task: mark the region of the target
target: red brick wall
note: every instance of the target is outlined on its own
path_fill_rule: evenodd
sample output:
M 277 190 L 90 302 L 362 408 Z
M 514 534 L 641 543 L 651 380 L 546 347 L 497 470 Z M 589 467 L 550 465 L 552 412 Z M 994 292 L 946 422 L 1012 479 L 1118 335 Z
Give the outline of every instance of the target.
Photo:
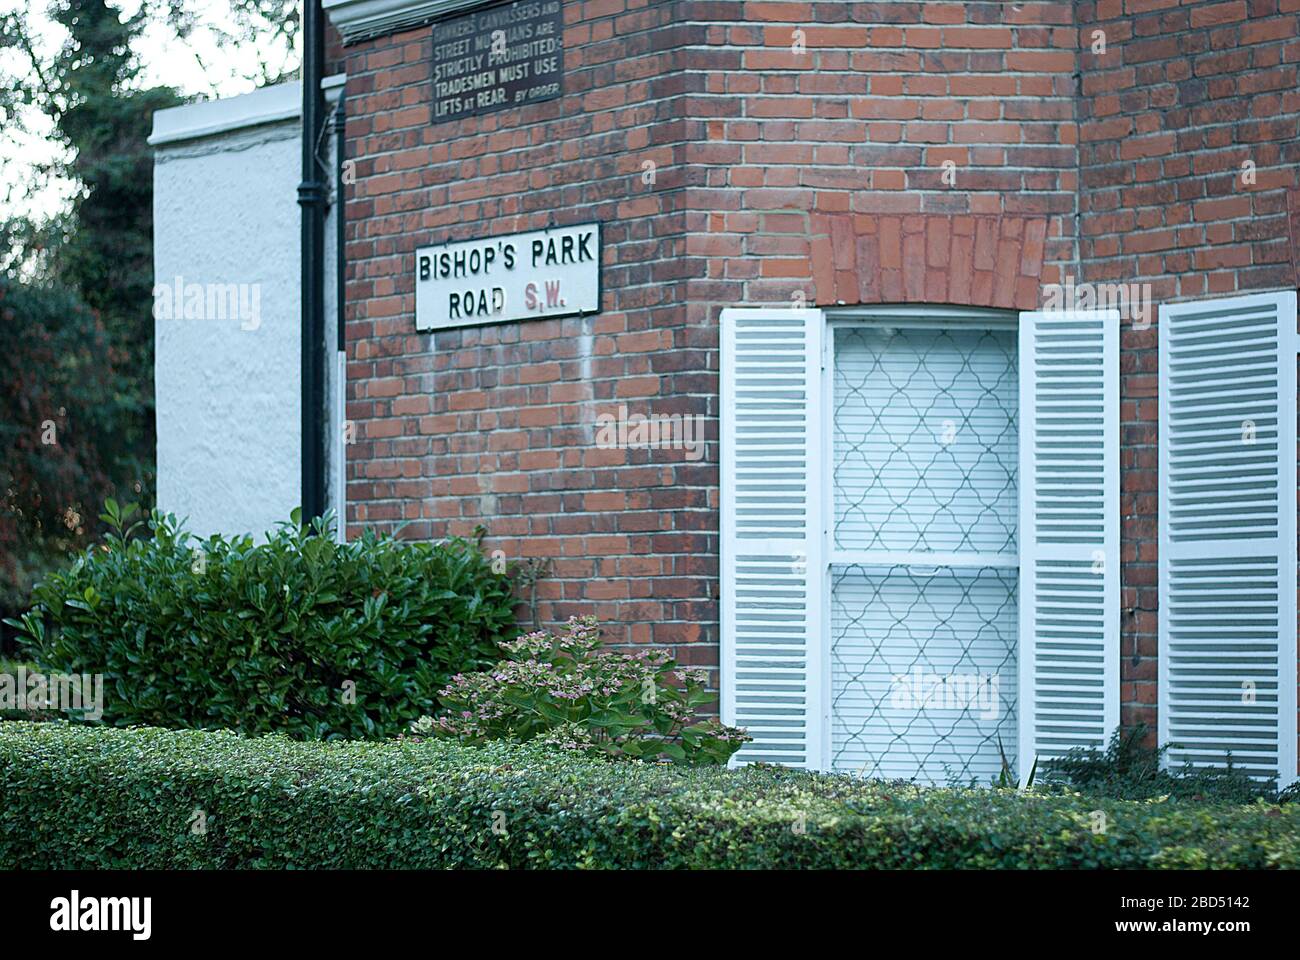
M 698 54 L 710 71 L 707 95 L 688 101 L 703 119 L 703 141 L 688 146 L 688 161 L 707 165 L 711 191 L 699 198 L 705 235 L 690 238 L 727 254 L 710 258 L 705 279 L 687 283 L 693 316 L 712 321 L 720 303 L 788 302 L 801 293 L 815 303 L 927 299 L 910 286 L 937 286 L 939 277 L 890 280 L 889 271 L 926 261 L 935 270 L 959 251 L 948 238 L 965 235 L 974 218 L 1046 219 L 1045 248 L 1031 258 L 1053 264 L 1073 260 L 1077 169 L 1073 85 L 1076 39 L 1069 3 L 753 3 L 693 5 L 728 8 L 742 21 L 710 26 L 707 49 Z M 855 273 L 880 273 L 880 283 L 854 295 L 838 288 L 816 241 L 831 236 L 830 219 L 853 223 L 848 241 L 880 231 L 886 257 L 893 232 L 905 234 L 899 258 L 879 264 L 864 250 Z M 959 290 L 943 292 L 948 303 L 992 302 Z M 1057 270 L 1049 266 L 1043 279 L 1056 279 Z
M 348 449 L 348 531 L 410 522 L 403 535 L 417 539 L 469 533 L 480 523 L 510 559 L 554 558 L 553 575 L 537 588 L 544 623 L 594 611 L 608 626 L 609 640 L 680 645 L 683 662 L 716 663 L 716 451 L 704 463 L 687 463 L 681 451 L 607 451 L 593 446 L 595 417 L 625 401 L 656 413 L 716 413 L 716 378 L 708 372 L 715 336 L 686 324 L 682 278 L 687 270 L 683 201 L 688 176 L 681 162 L 688 125 L 681 97 L 703 78 L 681 72 L 700 29 L 677 24 L 676 3 L 596 0 L 565 4 L 565 95 L 560 99 L 451 123 L 430 123 L 430 28 L 417 29 L 347 47 L 347 155 L 356 161 L 357 181 L 347 200 L 348 417 L 356 423 L 357 442 Z M 603 221 L 603 311 L 595 317 L 504 324 L 425 334 L 414 331 L 414 249 L 420 245 L 593 220 Z M 641 182 L 646 160 L 657 164 L 655 185 Z
M 480 522 L 509 557 L 555 557 L 555 575 L 538 587 L 543 621 L 594 611 L 619 641 L 671 644 L 685 662 L 717 665 L 717 448 L 693 464 L 681 452 L 597 450 L 593 419 L 624 401 L 639 412 L 705 414 L 717 430 L 717 314 L 727 305 L 922 300 L 1031 307 L 1037 284 L 1064 278 L 1151 283 L 1159 300 L 1291 285 L 1299 273 L 1288 231 L 1287 192 L 1296 179 L 1300 0 L 1028 2 L 740 2 L 736 0 L 569 0 L 565 3 L 566 93 L 562 99 L 443 125 L 429 122 L 429 28 L 347 46 L 348 148 L 359 178 L 347 201 L 349 415 L 359 426 L 349 457 L 349 530 L 408 521 L 411 538 L 470 532 Z M 596 219 L 604 221 L 603 313 L 594 318 L 518 323 L 425 334 L 414 332 L 413 249 L 425 244 Z M 1123 330 L 1123 716 L 1153 721 L 1156 629 L 1156 332 Z M 1015 252 L 1013 276 L 994 277 L 979 231 Z M 1233 185 L 1243 159 L 1255 160 L 1258 180 L 1249 191 Z M 657 163 L 657 183 L 641 182 L 643 161 Z M 1108 51 L 1092 54 L 1093 30 L 1104 31 Z
M 893 234 L 909 254 L 923 211 L 937 223 L 933 236 L 919 235 L 940 265 L 939 233 L 958 250 L 979 224 L 1005 224 L 1007 241 L 1027 245 L 1028 276 L 1073 256 L 1076 163 L 1071 76 L 1076 63 L 1069 5 L 769 3 L 597 0 L 565 3 L 566 95 L 560 100 L 449 124 L 429 123 L 429 28 L 347 46 L 348 150 L 358 177 L 347 203 L 349 416 L 357 425 L 357 443 L 349 449 L 349 530 L 408 521 L 407 537 L 441 537 L 486 525 L 493 545 L 513 557 L 555 557 L 555 575 L 538 588 L 544 622 L 593 611 L 613 627 L 613 639 L 674 644 L 685 661 L 717 665 L 717 444 L 702 463 L 687 463 L 681 452 L 598 450 L 591 444 L 594 417 L 624 401 L 640 412 L 705 414 L 717 430 L 717 312 L 727 304 L 827 299 L 814 276 L 814 247 L 833 219 L 853 215 L 853 229 L 874 233 L 878 216 L 888 267 Z M 546 226 L 553 216 L 558 224 L 598 218 L 605 223 L 604 311 L 596 318 L 500 325 L 423 335 L 413 330 L 413 250 L 423 244 Z M 994 285 L 981 275 L 970 298 L 953 289 L 947 299 L 974 303 Z M 656 185 L 640 182 L 645 159 L 658 164 Z M 942 183 L 943 161 L 955 164 L 956 184 Z M 806 49 L 791 50 L 798 28 Z
M 1300 0 L 1238 0 L 1188 3 L 1175 0 L 1098 0 L 1079 4 L 1083 96 L 1079 99 L 1081 192 L 1079 277 L 1084 280 L 1150 283 L 1156 303 L 1259 289 L 1295 288 L 1295 250 L 1288 227 L 1287 190 L 1300 185 L 1300 91 Z M 1150 330 L 1122 329 L 1122 538 L 1123 584 L 1122 697 L 1124 721 L 1155 724 L 1158 587 L 1157 554 L 1158 333 L 1154 314 Z M 1095 29 L 1104 32 L 1107 52 L 1095 55 L 1091 49 Z M 1242 163 L 1255 162 L 1255 184 L 1243 183 Z

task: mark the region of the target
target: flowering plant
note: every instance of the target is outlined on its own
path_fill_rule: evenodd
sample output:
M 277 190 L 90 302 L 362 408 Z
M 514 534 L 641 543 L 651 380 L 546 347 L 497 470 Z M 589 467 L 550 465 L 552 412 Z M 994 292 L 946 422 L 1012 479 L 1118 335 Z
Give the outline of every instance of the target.
M 644 649 L 629 653 L 601 649 L 596 618 L 573 618 L 556 634 L 542 630 L 499 644 L 508 657 L 487 671 L 456 675 L 439 695 L 444 708 L 438 716 L 421 718 L 411 729 L 418 736 L 452 738 L 471 743 L 502 739 L 535 740 L 566 749 L 624 759 L 664 760 L 691 765 L 724 764 L 749 738 L 745 731 L 695 716 L 696 708 L 715 699 L 703 689 L 708 675 L 702 668 L 679 668 L 664 649 Z

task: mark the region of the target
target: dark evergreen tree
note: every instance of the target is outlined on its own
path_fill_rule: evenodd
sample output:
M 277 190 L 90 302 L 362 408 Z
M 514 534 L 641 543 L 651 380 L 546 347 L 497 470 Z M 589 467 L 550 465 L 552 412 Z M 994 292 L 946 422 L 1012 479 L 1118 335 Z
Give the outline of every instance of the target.
M 153 501 L 154 467 L 152 268 L 152 153 L 146 142 L 154 111 L 182 102 L 170 88 L 139 88 L 139 65 L 131 46 L 145 24 L 145 11 L 127 19 L 109 0 L 57 0 L 49 14 L 68 31 L 68 39 L 52 62 L 40 62 L 24 21 L 10 16 L 3 25 L 0 44 L 27 53 L 32 72 L 4 86 L 0 113 L 13 114 L 21 104 L 36 105 L 49 116 L 68 157 L 56 170 L 76 186 L 71 208 L 45 224 L 21 218 L 5 224 L 2 238 L 9 243 L 4 284 L 0 289 L 0 326 L 8 346 L 0 405 L 0 439 L 7 451 L 0 477 L 0 605 L 13 610 L 40 571 L 96 534 L 103 498 Z
M 114 404 L 114 372 L 104 359 L 109 349 L 105 330 L 93 312 L 73 292 L 56 284 L 18 281 L 0 275 L 0 335 L 9 348 L 0 352 L 0 446 L 5 452 L 0 461 L 0 606 L 8 616 L 22 606 L 34 578 L 72 549 L 83 545 L 89 532 L 96 528 L 100 505 L 116 488 L 108 468 L 112 456 L 104 449 L 123 445 L 126 420 Z

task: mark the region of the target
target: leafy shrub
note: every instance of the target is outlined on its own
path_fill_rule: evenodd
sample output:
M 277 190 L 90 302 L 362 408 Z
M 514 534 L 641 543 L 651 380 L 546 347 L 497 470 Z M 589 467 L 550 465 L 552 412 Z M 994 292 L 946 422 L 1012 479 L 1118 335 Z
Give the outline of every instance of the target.
M 679 668 L 664 649 L 642 649 L 630 654 L 597 649 L 601 643 L 595 618 L 572 618 L 560 634 L 539 631 L 499 644 L 509 657 L 485 672 L 457 675 L 439 695 L 445 710 L 438 718 L 425 717 L 412 728 L 417 735 L 453 738 L 472 744 L 501 739 L 532 740 L 577 751 L 623 759 L 664 759 L 692 765 L 724 764 L 749 738 L 743 731 L 695 716 L 694 709 L 716 699 L 704 690 L 705 671 Z
M 106 516 L 116 532 L 81 554 L 69 568 L 48 577 L 33 590 L 33 608 L 16 623 L 34 658 L 46 671 L 104 674 L 104 722 L 235 730 L 251 735 L 277 731 L 298 739 L 395 737 L 434 708 L 436 692 L 455 672 L 491 664 L 499 642 L 515 635 L 510 576 L 496 572 L 475 543 L 457 539 L 438 545 L 401 542 L 369 532 L 348 544 L 337 544 L 323 523 L 308 531 L 294 518 L 259 544 L 249 537 L 195 539 L 171 517 L 154 512 L 147 524 L 152 537 L 133 536 L 141 524 L 126 525 L 130 514 L 110 502 Z
M 930 789 L 877 783 L 771 767 L 722 768 L 612 762 L 529 744 L 466 745 L 450 741 L 303 743 L 275 736 L 246 741 L 230 733 L 107 729 L 56 723 L 0 723 L 0 867 L 81 868 L 742 868 L 1300 868 L 1300 807 L 1116 801 L 984 789 Z M 202 811 L 205 831 L 193 831 L 195 811 Z M 1099 811 L 1108 827 L 1094 833 Z
M 1271 800 L 1277 797 L 1275 784 L 1255 780 L 1237 768 L 1195 768 L 1188 764 L 1177 770 L 1164 769 L 1163 760 L 1170 746 L 1154 747 L 1146 745 L 1148 727 L 1140 724 L 1126 731 L 1117 729 L 1110 739 L 1106 750 L 1077 748 L 1051 764 L 1048 782 L 1063 784 L 1081 793 L 1117 799 L 1140 800 L 1162 797 L 1231 803 L 1245 803 L 1260 798 Z

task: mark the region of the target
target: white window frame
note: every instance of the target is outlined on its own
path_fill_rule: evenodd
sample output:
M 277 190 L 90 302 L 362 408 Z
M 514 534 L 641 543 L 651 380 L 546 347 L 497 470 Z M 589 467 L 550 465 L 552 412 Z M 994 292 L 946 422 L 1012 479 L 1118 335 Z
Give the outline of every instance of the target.
M 822 632 L 827 635 L 820 650 L 822 757 L 820 769 L 830 771 L 833 757 L 832 670 L 830 632 L 832 599 L 831 566 L 857 564 L 892 565 L 963 569 L 998 568 L 1020 570 L 1020 554 L 974 552 L 931 553 L 922 551 L 838 550 L 834 544 L 835 505 L 834 494 L 835 453 L 834 434 L 835 335 L 838 330 L 868 327 L 902 327 L 910 329 L 997 329 L 1018 332 L 1020 324 L 1018 311 L 921 304 L 825 308 L 825 330 L 823 341 L 821 414 L 822 496 L 823 507 L 822 554 L 825 560 L 822 576 Z M 1017 391 L 1017 442 L 1020 438 L 1019 415 L 1019 396 Z M 1018 505 L 1016 521 L 1019 545 L 1020 519 Z M 1020 461 L 1017 457 L 1016 468 L 1019 485 Z M 1020 694 L 1018 688 L 1014 695 L 1019 705 Z

